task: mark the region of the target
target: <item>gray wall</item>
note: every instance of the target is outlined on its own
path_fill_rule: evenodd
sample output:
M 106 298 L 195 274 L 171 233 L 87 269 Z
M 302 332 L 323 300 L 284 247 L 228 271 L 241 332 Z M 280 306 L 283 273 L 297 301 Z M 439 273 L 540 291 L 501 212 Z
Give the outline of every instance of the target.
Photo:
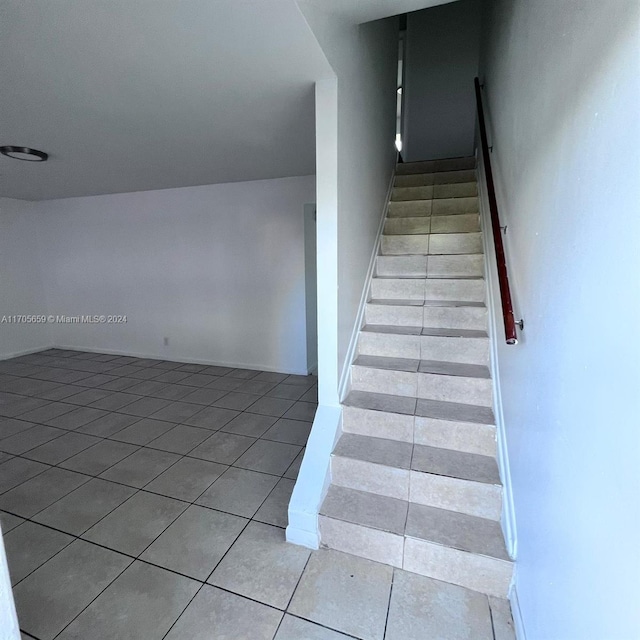
M 515 590 L 528 640 L 627 640 L 640 637 L 639 576 L 640 482 L 640 351 L 636 323 L 640 313 L 640 141 L 638 68 L 640 57 L 640 6 L 636 0 L 496 0 L 489 15 L 482 65 L 494 151 L 492 157 L 502 221 L 509 226 L 505 241 L 516 308 L 526 321 L 520 345 L 505 346 L 500 310 L 494 309 L 500 341 L 497 358 L 517 528 L 517 568 Z
M 452 3 L 408 14 L 404 100 L 405 118 L 403 130 L 403 160 L 412 161 L 472 155 L 474 150 L 475 109 L 473 80 L 478 68 L 481 9 L 481 0 L 461 0 Z

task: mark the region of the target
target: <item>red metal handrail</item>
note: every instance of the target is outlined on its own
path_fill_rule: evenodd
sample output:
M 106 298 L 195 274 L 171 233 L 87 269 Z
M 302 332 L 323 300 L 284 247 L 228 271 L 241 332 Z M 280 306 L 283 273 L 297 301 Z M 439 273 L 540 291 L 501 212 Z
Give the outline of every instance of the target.
M 481 86 L 477 76 L 474 81 L 480 134 L 491 220 L 496 257 L 499 287 L 500 291 L 506 339 L 506 344 L 517 344 L 516 321 L 514 316 L 504 249 L 501 231 L 496 197 L 490 158 L 481 92 Z

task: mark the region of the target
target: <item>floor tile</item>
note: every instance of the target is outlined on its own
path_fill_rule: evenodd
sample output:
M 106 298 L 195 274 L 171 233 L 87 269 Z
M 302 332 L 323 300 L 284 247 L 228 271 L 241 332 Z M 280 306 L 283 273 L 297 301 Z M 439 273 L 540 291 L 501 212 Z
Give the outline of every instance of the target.
M 198 506 L 192 505 L 169 526 L 141 555 L 141 559 L 202 581 L 206 579 L 243 530 L 249 520 L 243 518 Z
M 76 385 L 60 384 L 56 383 L 55 387 L 43 392 L 39 393 L 37 397 L 53 401 L 60 400 L 64 400 L 86 390 L 85 388 Z
M 249 518 L 253 516 L 278 482 L 278 477 L 241 469 L 230 468 L 195 502 L 199 504 L 230 513 Z
M 202 428 L 185 425 L 177 425 L 162 435 L 147 444 L 147 446 L 171 452 L 182 454 L 187 454 L 205 440 L 211 436 L 211 431 Z
M 209 583 L 281 609 L 286 609 L 311 553 L 308 549 L 286 543 L 283 529 L 256 522 L 250 522 L 209 578 Z
M 300 420 L 304 421 L 313 422 L 317 408 L 315 403 L 302 402 L 298 401 L 284 414 L 285 418 Z
M 291 400 L 294 401 L 299 400 L 305 392 L 305 388 L 297 385 L 278 384 L 276 387 L 266 393 L 266 397 L 273 397 Z
M 117 411 L 134 402 L 140 399 L 140 397 L 125 393 L 117 392 L 104 398 L 92 403 L 91 406 L 97 408 L 109 411 Z
M 278 475 L 283 475 L 301 450 L 301 447 L 287 444 L 263 440 L 258 440 L 235 462 L 235 466 L 256 471 Z
M 20 458 L 13 458 L 0 464 L 0 493 L 5 492 L 46 470 L 51 467 L 44 464 L 29 460 Z
M 98 475 L 138 449 L 138 447 L 131 444 L 104 440 L 59 464 L 62 467 L 90 475 Z
M 307 389 L 317 384 L 317 377 L 310 375 L 289 375 L 283 382 L 284 384 L 288 384 L 301 386 Z
M 286 613 L 283 620 L 279 628 L 274 640 L 348 640 L 350 637 L 330 629 L 290 615 Z
M 164 387 L 153 393 L 154 397 L 160 398 L 171 401 L 178 401 L 191 394 L 195 389 L 191 387 L 163 382 Z M 153 381 L 158 382 L 159 378 Z M 193 402 L 191 403 L 198 404 Z
M 262 395 L 273 389 L 276 385 L 273 383 L 262 382 L 253 380 L 248 381 L 244 382 L 239 386 L 237 390 L 244 393 Z
M 182 384 L 194 387 L 205 387 L 216 379 L 214 376 L 203 374 L 197 373 L 188 376 L 180 381 L 180 384 Z
M 279 383 L 286 379 L 289 375 L 275 372 L 268 372 L 264 371 L 255 376 L 254 380 L 258 381 L 275 383 Z
M 255 438 L 259 438 L 276 422 L 277 418 L 269 416 L 255 414 L 243 412 L 224 426 L 221 430 L 228 433 L 233 433 L 239 435 L 249 436 Z
M 111 582 L 128 566 L 132 559 L 107 549 L 96 546 L 81 540 L 76 540 L 16 586 L 14 592 L 16 606 L 22 629 L 42 640 L 52 640 L 67 625 Z M 93 633 L 85 637 L 98 638 Z
M 146 396 L 154 396 L 155 398 L 155 393 L 165 388 L 166 383 L 153 380 L 147 380 L 140 382 L 129 389 L 129 392 L 135 395 Z
M 297 478 L 303 458 L 304 457 L 305 449 L 303 448 L 284 474 L 283 473 L 283 477 L 296 480 Z
M 173 465 L 145 487 L 146 490 L 189 502 L 193 502 L 218 478 L 227 470 L 228 466 L 190 457 L 184 457 Z
M 21 419 L 38 423 L 43 424 L 55 417 L 76 409 L 75 405 L 58 402 L 53 402 L 27 412 L 21 415 Z
M 220 640 L 272 640 L 283 613 L 264 605 L 205 584 L 190 604 L 166 637 L 166 640 Z M 214 629 L 215 636 L 211 636 Z
M 238 389 L 243 383 L 242 379 L 222 377 L 215 380 L 208 385 L 207 384 L 207 388 L 212 389 L 220 390 L 231 391 Z
M 137 488 L 143 487 L 180 459 L 180 455 L 153 449 L 142 448 L 140 449 L 105 471 L 99 477 Z
M 100 442 L 99 438 L 85 434 L 70 432 L 66 432 L 61 436 L 56 438 L 23 454 L 26 458 L 53 465 L 57 464 Z
M 173 499 L 145 492 L 139 492 L 122 504 L 83 535 L 85 539 L 130 555 L 137 556 L 170 524 L 187 508 L 187 504 Z
M 202 409 L 201 405 L 185 402 L 172 402 L 151 415 L 153 419 L 164 420 L 175 423 L 181 423 Z
M 92 479 L 34 516 L 32 520 L 78 536 L 88 529 L 136 492 L 132 488 L 99 479 Z
M 262 397 L 247 408 L 248 412 L 269 416 L 280 417 L 294 405 L 293 401 L 285 399 L 270 397 Z
M 108 415 L 107 411 L 90 407 L 81 407 L 53 418 L 47 421 L 47 425 L 66 429 L 73 430 L 97 419 Z
M 281 418 L 266 432 L 261 436 L 265 439 L 285 443 L 301 446 L 305 445 L 309 436 L 311 428 L 311 423 L 302 421 Z
M 393 572 L 392 567 L 332 550 L 321 550 L 313 553 L 295 592 L 289 609 L 291 613 L 364 640 L 383 640 L 386 617 Z
M 192 580 L 141 562 L 135 561 L 59 636 L 59 640 L 86 640 L 90 638 L 105 640 L 161 640 L 199 589 L 200 584 Z
M 19 419 L 11 418 L 0 418 L 0 440 L 31 428 L 36 425 L 31 422 L 24 421 Z
M 126 377 L 114 377 L 114 379 L 100 386 L 100 388 L 104 390 L 113 391 L 111 392 L 127 391 L 136 385 L 140 383 L 140 380 L 135 379 Z
M 232 464 L 256 441 L 254 438 L 221 432 L 217 432 L 212 435 L 200 445 L 190 452 L 190 456 L 199 458 L 228 465 Z
M 219 399 L 212 403 L 214 406 L 224 408 L 242 411 L 259 399 L 259 395 L 235 392 L 231 392 L 226 394 Z
M 184 396 L 182 401 L 200 405 L 208 405 L 212 404 L 228 393 L 224 390 L 222 390 L 207 388 L 198 388 L 194 390 L 190 390 L 189 388 L 183 386 L 179 388 L 189 391 Z
M 254 516 L 254 520 L 285 528 L 288 524 L 288 507 L 295 483 L 295 481 L 286 478 L 282 478 L 258 510 Z
M 89 476 L 66 470 L 52 467 L 0 496 L 0 508 L 28 519 L 91 479 Z
M 12 585 L 16 584 L 74 540 L 72 536 L 32 522 L 26 521 L 4 536 L 4 542 Z
M 189 376 L 190 374 L 186 372 L 182 371 L 178 371 L 172 370 L 173 371 L 168 371 L 154 378 L 155 381 L 160 381 L 168 383 L 175 383 L 181 381 Z
M 63 435 L 68 432 L 63 430 L 37 424 L 31 428 L 13 435 L 0 441 L 0 450 L 9 453 L 18 455 L 30 450 L 38 446 Z
M 163 399 L 150 397 L 143 397 L 125 405 L 119 409 L 119 412 L 142 417 L 148 417 L 169 405 L 169 401 Z
M 22 518 L 3 511 L 0 511 L 0 530 L 2 534 L 6 534 L 20 524 L 26 520 Z
M 445 637 L 449 640 L 493 640 L 493 635 L 488 600 L 485 595 L 461 587 L 397 569 L 395 569 L 386 633 L 386 640 L 421 640 L 425 638 L 440 638 Z
M 164 421 L 151 418 L 143 418 L 131 425 L 119 431 L 111 436 L 112 439 L 131 444 L 141 445 L 145 445 L 168 431 L 174 427 L 174 423 Z
M 140 417 L 117 413 L 108 413 L 103 417 L 95 420 L 77 429 L 77 433 L 85 433 L 101 437 L 110 437 L 124 428 L 139 421 Z
M 239 414 L 238 411 L 214 407 L 206 407 L 183 422 L 186 424 L 213 430 L 218 430 Z
M 246 380 L 253 378 L 261 372 L 255 370 L 247 369 L 236 368 L 228 373 L 228 377 L 236 378 Z
M 33 409 L 49 404 L 49 401 L 36 398 L 16 396 L 15 400 L 12 396 L 11 400 L 0 403 L 0 416 L 9 417 L 14 417 L 21 416 Z
M 308 402 L 312 403 L 317 405 L 318 401 L 318 391 L 317 387 L 313 387 L 307 391 L 300 399 L 301 401 Z

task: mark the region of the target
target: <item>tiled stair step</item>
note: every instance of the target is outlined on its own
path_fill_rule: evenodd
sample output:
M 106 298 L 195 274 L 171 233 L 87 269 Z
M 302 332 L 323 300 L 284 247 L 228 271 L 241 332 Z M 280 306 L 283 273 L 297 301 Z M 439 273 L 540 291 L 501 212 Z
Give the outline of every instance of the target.
M 478 197 L 474 196 L 460 196 L 451 198 L 390 201 L 387 212 L 388 218 L 393 219 L 416 216 L 437 218 L 447 215 L 460 215 L 473 213 L 477 214 L 479 210 Z
M 467 232 L 465 233 L 443 233 L 391 235 L 384 234 L 381 238 L 381 255 L 444 255 L 483 254 L 482 232 Z
M 488 366 L 481 365 L 439 361 L 386 357 L 382 356 L 358 355 L 353 364 L 354 366 L 376 368 L 374 369 L 408 372 L 435 373 L 445 375 L 467 377 L 474 377 L 487 379 L 491 378 Z
M 379 255 L 376 259 L 376 277 L 415 278 L 452 278 L 459 279 L 484 277 L 484 256 L 480 254 L 460 254 L 458 255 L 424 255 L 390 256 Z
M 421 173 L 415 174 L 396 174 L 394 182 L 394 186 L 398 188 L 409 188 L 422 186 L 445 185 L 477 181 L 477 177 L 475 169 L 469 169 L 465 170 L 459 170 Z
M 424 161 L 405 163 L 399 163 L 396 168 L 396 175 L 403 175 L 421 173 L 427 173 L 444 172 L 475 169 L 476 163 L 475 157 L 463 157 Z
M 493 405 L 493 389 L 492 382 L 489 378 L 473 376 L 455 375 L 448 373 L 414 372 L 408 371 L 384 369 L 354 364 L 351 368 L 351 390 L 375 393 L 385 393 L 400 396 L 488 407 Z M 472 369 L 471 373 L 476 374 L 476 369 L 474 365 L 467 365 Z
M 502 497 L 502 488 L 495 458 L 486 456 L 399 441 L 347 433 L 343 433 L 335 448 L 331 458 L 331 472 L 332 484 L 363 491 L 494 520 L 500 520 Z
M 358 355 L 383 356 L 389 358 L 402 358 L 415 360 L 436 361 L 476 365 L 489 365 L 489 341 L 485 332 L 475 330 L 455 329 L 449 330 L 402 326 L 366 325 L 358 336 Z
M 365 308 L 365 320 L 367 325 L 419 326 L 436 328 L 481 330 L 486 331 L 487 327 L 487 309 L 483 306 L 428 306 L 412 304 L 380 304 L 376 301 L 370 301 Z
M 425 575 L 441 579 L 492 595 L 505 595 L 511 580 L 512 564 L 507 553 L 499 524 L 494 521 L 427 506 L 412 504 L 405 501 L 332 485 L 329 490 L 321 508 L 319 521 L 322 545 Z M 424 560 L 433 547 L 446 563 L 434 566 Z
M 361 391 L 351 391 L 343 401 L 343 405 L 375 411 L 388 412 L 422 417 L 453 422 L 460 422 L 490 425 L 494 425 L 495 421 L 492 409 L 488 407 L 452 402 L 446 402 L 412 398 L 380 393 L 372 393 Z
M 478 213 L 465 213 L 456 215 L 427 216 L 387 218 L 384 228 L 384 235 L 408 235 L 438 233 L 468 233 L 480 231 L 480 221 Z
M 455 301 L 484 302 L 485 296 L 485 283 L 483 278 L 458 279 L 454 278 L 441 278 L 437 279 L 417 278 L 413 279 L 399 278 L 379 278 L 373 277 L 371 283 L 370 293 L 372 299 L 400 299 L 422 301 Z
M 378 411 L 343 405 L 342 427 L 344 432 L 419 444 L 495 457 L 496 453 L 496 429 L 494 425 L 489 425 L 459 421 L 458 422 L 382 411 Z
M 417 186 L 401 187 L 395 186 L 392 192 L 391 201 L 396 202 L 447 198 L 468 197 L 475 197 L 479 194 L 475 176 L 472 180 L 465 182 L 459 182 L 451 184 L 440 184 Z

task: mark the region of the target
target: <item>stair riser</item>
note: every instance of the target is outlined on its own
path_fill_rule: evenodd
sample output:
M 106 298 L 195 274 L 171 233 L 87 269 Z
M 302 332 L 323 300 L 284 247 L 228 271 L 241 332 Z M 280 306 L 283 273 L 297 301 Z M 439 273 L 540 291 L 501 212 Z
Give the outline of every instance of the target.
M 429 236 L 424 235 L 406 236 L 387 236 L 383 235 L 381 239 L 381 255 L 427 255 L 429 248 Z
M 435 173 L 428 173 L 408 174 L 404 175 L 398 174 L 395 178 L 395 186 L 401 188 L 417 186 L 456 184 L 476 181 L 476 174 L 474 169 L 469 170 L 465 170 L 443 171 Z
M 421 200 L 429 200 L 433 198 L 434 191 L 434 187 L 430 185 L 425 185 L 425 186 L 403 187 L 393 187 L 391 202 L 397 202 Z
M 389 218 L 385 221 L 384 232 L 385 235 L 405 235 L 409 234 L 414 235 L 430 234 L 431 221 L 431 217 L 427 216 L 421 217 L 411 217 Z
M 377 256 L 376 261 L 376 275 L 380 277 L 415 278 L 427 278 L 427 256 Z
M 387 256 L 379 255 L 376 259 L 376 276 L 381 277 L 412 278 L 455 278 L 482 277 L 484 269 L 484 256 L 477 254 L 471 255 L 397 256 Z
M 417 444 L 494 457 L 496 456 L 496 431 L 495 426 L 461 422 L 456 422 L 416 416 L 414 423 L 414 442 Z M 380 432 L 385 432 L 381 427 Z M 376 435 L 371 433 L 366 435 Z
M 451 184 L 440 184 L 432 186 L 403 187 L 394 187 L 391 200 L 393 202 L 405 202 L 421 200 L 438 199 L 445 199 L 465 197 L 476 197 L 478 194 L 477 183 L 474 181 Z
M 429 279 L 373 278 L 371 282 L 371 297 L 375 299 L 428 301 L 453 301 L 484 302 L 485 296 L 485 284 L 484 280 Z
M 365 355 L 428 360 L 457 363 L 488 365 L 489 361 L 489 338 L 469 338 L 430 336 L 402 335 L 364 331 L 359 334 L 358 354 Z
M 410 473 L 408 469 L 400 469 L 376 464 L 359 460 L 332 455 L 331 460 L 331 480 L 333 484 L 362 491 L 366 491 L 380 495 L 405 500 L 409 500 L 409 483 Z
M 464 213 L 479 213 L 478 197 L 456 197 L 452 198 L 447 198 L 433 199 L 431 211 L 433 216 L 446 215 L 452 215 Z
M 416 397 L 424 399 L 441 401 L 480 406 L 491 408 L 493 404 L 493 387 L 491 379 L 472 378 L 423 373 L 417 373 L 418 384 Z
M 366 304 L 365 315 L 366 324 L 385 325 L 419 327 L 423 326 L 424 308 L 419 306 L 384 305 Z
M 453 402 L 492 407 L 492 385 L 490 380 L 445 375 L 427 374 L 388 370 L 352 365 L 351 378 L 351 389 L 355 391 L 362 391 L 374 393 L 384 393 L 399 396 Z
M 439 508 L 497 521 L 500 521 L 502 504 L 502 486 L 416 471 L 411 471 L 409 481 L 409 501 L 415 503 Z
M 389 202 L 387 213 L 388 217 L 387 222 L 393 219 L 396 220 L 408 217 L 430 217 L 432 210 L 432 199 L 426 200 L 394 201 Z
M 446 255 L 469 254 L 483 254 L 482 235 L 479 231 L 478 233 L 466 233 L 456 234 L 452 233 L 440 234 L 431 234 L 429 237 L 428 251 L 430 255 Z
M 403 566 L 404 536 L 390 533 L 320 515 L 319 519 L 319 526 L 321 545 L 326 547 L 400 568 Z
M 473 307 L 430 307 L 412 306 L 367 304 L 365 312 L 366 324 L 373 325 L 389 325 L 415 327 L 446 328 L 458 329 L 487 330 L 487 312 L 485 308 Z
M 475 554 L 417 539 L 407 538 L 405 544 L 403 568 L 408 571 L 467 588 L 492 596 L 507 598 L 513 572 L 513 563 Z
M 343 407 L 342 426 L 342 432 L 412 443 L 414 435 L 414 416 L 375 411 L 346 406 Z
M 410 175 L 418 173 L 434 173 L 448 171 L 470 170 L 475 169 L 476 161 L 474 157 L 464 157 L 460 158 L 452 158 L 405 163 L 401 163 L 396 166 L 396 175 Z
M 433 216 L 419 216 L 391 217 L 386 219 L 384 230 L 384 235 L 421 235 L 433 233 L 439 234 L 450 233 L 471 233 L 480 231 L 480 222 L 478 213 L 451 215 Z

